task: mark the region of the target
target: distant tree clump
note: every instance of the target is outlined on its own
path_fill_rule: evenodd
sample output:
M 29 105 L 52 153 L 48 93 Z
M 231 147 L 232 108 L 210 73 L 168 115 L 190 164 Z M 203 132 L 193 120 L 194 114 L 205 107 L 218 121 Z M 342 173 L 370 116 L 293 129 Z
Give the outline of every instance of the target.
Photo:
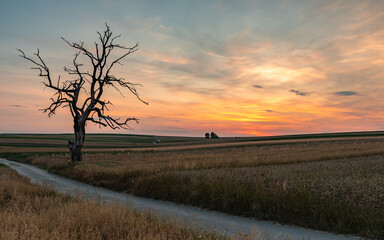
M 212 132 L 211 133 L 211 139 L 218 139 L 219 137 L 216 133 Z
M 219 139 L 219 137 L 216 133 L 212 132 L 209 134 L 210 133 L 205 133 L 205 138 L 207 139 L 211 139 L 209 138 L 214 139 Z
M 48 88 L 53 90 L 54 94 L 51 99 L 52 103 L 42 111 L 48 114 L 49 117 L 55 114 L 57 109 L 61 107 L 68 107 L 73 118 L 75 141 L 69 141 L 68 145 L 71 155 L 71 162 L 74 164 L 82 159 L 82 150 L 86 134 L 85 127 L 87 122 L 92 122 L 104 127 L 109 127 L 113 129 L 132 129 L 126 124 L 130 121 L 138 122 L 138 119 L 133 117 L 122 120 L 106 114 L 109 110 L 108 107 L 111 102 L 102 98 L 105 88 L 109 86 L 113 87 L 121 94 L 121 89 L 126 89 L 135 96 L 143 103 L 148 104 L 139 97 L 136 87 L 141 85 L 127 81 L 123 78 L 116 77 L 112 73 L 113 67 L 120 63 L 123 58 L 138 50 L 138 44 L 128 48 L 114 42 L 120 35 L 114 36 L 106 23 L 106 29 L 103 33 L 97 32 L 98 36 L 98 41 L 94 43 L 94 52 L 85 47 L 83 42 L 76 42 L 72 43 L 62 38 L 69 46 L 76 50 L 73 61 L 73 68 L 64 67 L 64 70 L 71 78 L 62 81 L 60 75 L 57 80 L 53 80 L 50 70 L 41 57 L 38 48 L 35 58 L 27 57 L 23 51 L 18 48 L 21 57 L 31 62 L 36 66 L 31 69 L 37 69 L 41 77 L 45 78 L 43 85 Z M 78 59 L 80 55 L 84 56 L 90 64 L 90 69 L 86 69 Z M 115 50 L 120 50 L 123 52 L 117 55 Z

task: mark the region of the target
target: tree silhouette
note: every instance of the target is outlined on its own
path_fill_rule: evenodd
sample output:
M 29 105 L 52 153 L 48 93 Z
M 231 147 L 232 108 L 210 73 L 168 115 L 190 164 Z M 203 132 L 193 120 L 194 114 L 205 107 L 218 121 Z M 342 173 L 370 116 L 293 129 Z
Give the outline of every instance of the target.
M 22 50 L 17 49 L 21 54 L 19 56 L 31 62 L 35 65 L 32 69 L 37 69 L 41 77 L 45 78 L 43 85 L 55 92 L 51 100 L 52 102 L 46 109 L 40 109 L 50 117 L 55 114 L 57 109 L 61 107 L 69 107 L 74 123 L 73 127 L 75 136 L 74 142 L 70 141 L 68 146 L 71 153 L 71 160 L 73 164 L 82 160 L 82 150 L 86 134 L 85 129 L 87 122 L 92 122 L 104 127 L 109 127 L 113 129 L 131 129 L 127 122 L 134 121 L 138 123 L 138 119 L 133 117 L 123 120 L 107 115 L 108 107 L 112 103 L 108 100 L 101 100 L 106 86 L 112 86 L 121 94 L 121 89 L 127 89 L 143 103 L 148 104 L 139 97 L 136 87 L 142 85 L 129 82 L 122 78 L 115 77 L 112 73 L 113 67 L 120 63 L 123 58 L 138 50 L 138 43 L 132 47 L 127 47 L 113 42 L 122 35 L 114 36 L 106 23 L 106 29 L 103 33 L 97 32 L 98 36 L 98 41 L 94 43 L 95 50 L 92 52 L 85 47 L 83 42 L 76 42 L 72 43 L 62 38 L 68 45 L 76 50 L 73 60 L 73 68 L 64 67 L 64 70 L 72 79 L 62 81 L 60 76 L 54 81 L 49 69 L 44 61 L 41 57 L 38 48 L 34 58 L 27 57 Z M 87 60 L 91 64 L 90 69 L 86 70 L 83 64 L 78 62 L 79 55 L 84 55 Z M 120 54 L 111 61 L 113 50 L 120 50 Z

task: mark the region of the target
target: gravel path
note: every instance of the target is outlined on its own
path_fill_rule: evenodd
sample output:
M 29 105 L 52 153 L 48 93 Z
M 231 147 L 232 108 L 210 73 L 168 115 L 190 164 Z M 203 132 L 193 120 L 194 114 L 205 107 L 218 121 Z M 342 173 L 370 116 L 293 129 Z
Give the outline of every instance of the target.
M 255 232 L 259 232 L 264 235 L 268 239 L 290 239 L 331 240 L 341 240 L 362 239 L 360 238 L 339 235 L 292 226 L 282 225 L 265 221 L 261 221 L 214 212 L 167 202 L 138 197 L 127 194 L 119 193 L 101 188 L 95 187 L 75 181 L 51 174 L 43 170 L 30 165 L 15 162 L 0 158 L 0 162 L 15 170 L 21 175 L 29 178 L 31 182 L 53 186 L 57 191 L 74 195 L 79 195 L 99 200 L 105 202 L 128 202 L 137 210 L 149 209 L 152 213 L 156 213 L 168 217 L 176 217 L 182 221 L 187 220 L 195 223 L 205 229 L 218 231 L 227 234 L 234 235 L 240 232 L 244 233 Z

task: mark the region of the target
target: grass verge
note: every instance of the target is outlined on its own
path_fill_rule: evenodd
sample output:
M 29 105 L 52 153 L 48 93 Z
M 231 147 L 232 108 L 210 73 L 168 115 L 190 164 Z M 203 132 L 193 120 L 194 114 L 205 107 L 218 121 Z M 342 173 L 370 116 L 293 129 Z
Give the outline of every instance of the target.
M 94 240 L 103 239 L 112 239 L 116 240 L 123 239 L 216 239 L 230 239 L 215 233 L 202 231 L 197 228 L 181 224 L 176 221 L 157 217 L 147 212 L 138 213 L 128 206 L 122 205 L 101 204 L 95 201 L 89 201 L 72 198 L 66 195 L 59 194 L 49 189 L 36 185 L 31 184 L 28 180 L 19 176 L 11 169 L 1 168 L 0 173 L 0 239 L 59 239 L 68 240 L 77 239 L 81 240 L 90 239 Z M 247 235 L 239 237 L 243 239 L 248 239 Z

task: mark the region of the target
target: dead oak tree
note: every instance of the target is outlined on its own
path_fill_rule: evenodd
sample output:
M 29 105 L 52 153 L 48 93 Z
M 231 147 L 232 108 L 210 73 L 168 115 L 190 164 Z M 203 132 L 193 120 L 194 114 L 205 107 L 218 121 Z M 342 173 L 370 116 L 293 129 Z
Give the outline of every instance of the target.
M 87 122 L 92 122 L 105 127 L 109 127 L 113 129 L 131 129 L 127 123 L 131 121 L 139 122 L 134 117 L 123 120 L 107 115 L 108 107 L 111 103 L 109 100 L 103 100 L 102 97 L 106 87 L 111 86 L 121 93 L 120 89 L 127 89 L 143 103 L 148 104 L 139 97 L 136 87 L 142 85 L 129 82 L 122 78 L 115 77 L 112 73 L 113 67 L 120 63 L 123 58 L 138 50 L 138 43 L 132 47 L 126 47 L 114 42 L 120 35 L 114 36 L 106 23 L 106 29 L 103 33 L 97 32 L 98 36 L 98 41 L 94 43 L 95 50 L 92 52 L 85 47 L 83 42 L 76 42 L 72 43 L 62 38 L 69 46 L 76 50 L 73 61 L 73 68 L 64 67 L 64 70 L 72 79 L 61 81 L 60 75 L 54 82 L 49 68 L 41 57 L 38 48 L 35 58 L 29 58 L 22 50 L 16 49 L 22 54 L 19 56 L 31 62 L 35 65 L 32 69 L 37 69 L 41 77 L 45 78 L 44 86 L 51 89 L 55 92 L 51 99 L 52 103 L 42 111 L 50 117 L 55 114 L 57 109 L 61 107 L 69 107 L 74 122 L 73 123 L 75 138 L 74 142 L 69 141 L 69 147 L 71 154 L 71 162 L 74 164 L 82 159 L 82 150 L 86 134 L 85 129 Z M 90 69 L 86 70 L 84 65 L 78 62 L 80 54 L 84 56 L 90 64 Z M 113 59 L 111 53 L 118 49 L 123 52 Z

